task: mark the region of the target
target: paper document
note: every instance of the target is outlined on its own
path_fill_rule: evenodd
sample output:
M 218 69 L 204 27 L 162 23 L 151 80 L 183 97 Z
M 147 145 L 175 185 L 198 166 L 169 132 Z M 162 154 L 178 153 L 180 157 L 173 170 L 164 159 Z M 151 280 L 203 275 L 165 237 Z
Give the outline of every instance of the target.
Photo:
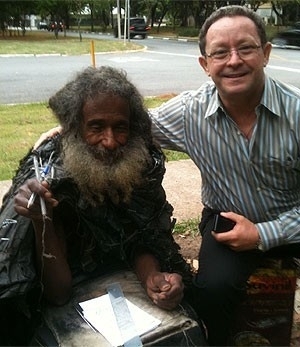
M 99 332 L 115 347 L 123 345 L 126 341 L 122 341 L 122 339 L 110 300 L 109 295 L 106 294 L 99 297 L 79 303 L 77 309 L 81 315 L 93 328 Z M 139 335 L 140 336 L 154 329 L 161 324 L 161 321 L 146 312 L 126 299 L 127 304 L 132 317 L 135 324 L 136 330 Z

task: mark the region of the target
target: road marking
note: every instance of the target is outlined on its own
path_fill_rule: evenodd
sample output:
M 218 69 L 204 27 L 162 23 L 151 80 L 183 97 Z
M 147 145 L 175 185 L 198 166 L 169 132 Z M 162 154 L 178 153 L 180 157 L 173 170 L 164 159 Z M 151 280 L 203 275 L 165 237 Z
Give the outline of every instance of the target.
M 200 56 L 198 55 L 193 55 L 185 54 L 175 53 L 165 52 L 155 51 L 151 51 L 147 50 L 146 53 L 157 54 L 163 55 L 178 56 L 186 57 L 197 58 Z
M 128 56 L 127 57 L 123 56 L 125 57 L 115 57 L 108 59 L 111 61 L 119 63 L 134 62 L 156 62 L 160 60 L 156 59 L 152 59 L 144 57 Z
M 276 70 L 280 70 L 284 71 L 293 72 L 300 73 L 300 69 L 291 68 L 279 66 L 269 65 L 267 65 L 267 69 L 268 68 Z

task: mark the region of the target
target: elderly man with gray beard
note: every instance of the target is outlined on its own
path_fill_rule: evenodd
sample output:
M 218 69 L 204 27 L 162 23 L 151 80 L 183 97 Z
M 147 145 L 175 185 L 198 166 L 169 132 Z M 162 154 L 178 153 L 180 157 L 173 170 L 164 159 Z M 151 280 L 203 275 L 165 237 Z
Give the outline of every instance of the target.
M 163 153 L 153 142 L 151 131 L 151 121 L 143 105 L 143 99 L 124 73 L 110 67 L 92 68 L 88 67 L 49 99 L 49 105 L 61 124 L 62 132 L 54 137 L 47 139 L 37 148 L 29 153 L 22 161 L 13 182 L 13 186 L 4 199 L 2 213 L 9 200 L 14 199 L 15 219 L 21 218 L 23 224 L 19 223 L 25 239 L 31 239 L 32 243 L 20 242 L 17 263 L 27 263 L 27 274 L 20 268 L 15 269 L 20 272 L 15 283 L 5 282 L 7 296 L 14 296 L 8 291 L 13 285 L 19 294 L 26 295 L 34 290 L 45 300 L 56 305 L 63 305 L 68 301 L 72 292 L 72 284 L 79 278 L 93 277 L 112 272 L 117 269 L 133 269 L 152 302 L 164 309 L 171 310 L 179 305 L 192 282 L 190 269 L 180 254 L 179 249 L 172 236 L 173 223 L 171 219 L 172 207 L 166 200 L 165 192 L 161 184 L 165 170 Z M 34 160 L 44 169 L 42 176 L 51 167 L 50 174 L 43 181 L 35 178 Z

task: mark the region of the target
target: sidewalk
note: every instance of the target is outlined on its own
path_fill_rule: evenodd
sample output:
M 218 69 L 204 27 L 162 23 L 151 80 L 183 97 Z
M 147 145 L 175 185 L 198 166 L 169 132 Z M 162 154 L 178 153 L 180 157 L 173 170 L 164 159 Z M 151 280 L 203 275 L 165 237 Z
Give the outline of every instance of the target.
M 2 200 L 3 196 L 7 191 L 9 188 L 11 184 L 11 181 L 9 180 L 5 180 L 7 181 L 0 181 L 0 207 L 2 204 Z

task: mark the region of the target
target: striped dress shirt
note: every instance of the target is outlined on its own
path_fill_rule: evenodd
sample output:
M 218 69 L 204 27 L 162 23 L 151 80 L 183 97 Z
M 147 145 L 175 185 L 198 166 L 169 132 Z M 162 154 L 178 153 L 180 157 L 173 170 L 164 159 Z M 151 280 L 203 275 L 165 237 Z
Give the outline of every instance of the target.
M 231 211 L 245 216 L 257 226 L 262 242 L 261 249 L 266 250 L 277 246 L 300 242 L 300 90 L 266 76 L 264 91 L 260 103 L 256 108 L 257 121 L 250 141 L 241 133 L 235 123 L 226 113 L 221 103 L 214 82 L 207 82 L 197 90 L 184 92 L 157 108 L 149 110 L 153 125 L 153 135 L 163 148 L 180 151 L 187 153 L 199 169 L 202 177 L 201 193 L 203 205 L 215 209 L 223 211 Z

